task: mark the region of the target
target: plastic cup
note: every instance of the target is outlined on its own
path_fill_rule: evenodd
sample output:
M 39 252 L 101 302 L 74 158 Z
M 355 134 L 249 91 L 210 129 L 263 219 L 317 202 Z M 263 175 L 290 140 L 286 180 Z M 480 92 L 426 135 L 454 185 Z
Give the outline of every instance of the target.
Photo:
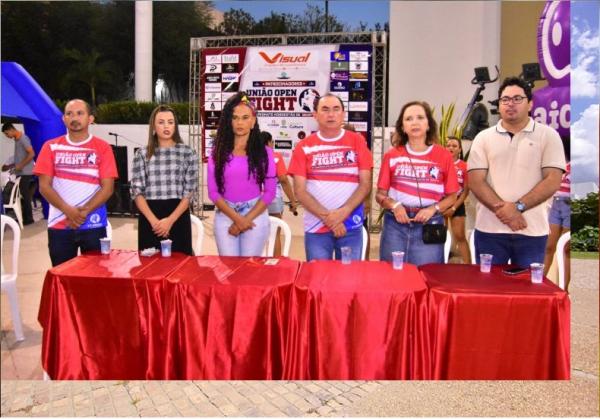
M 544 264 L 542 263 L 532 263 L 530 264 L 531 274 L 531 282 L 535 284 L 539 284 L 543 282 L 543 278 Z
M 343 246 L 345 247 L 341 247 L 341 260 L 342 264 L 350 264 L 351 262 L 352 248 L 347 246 Z
M 171 257 L 171 250 L 172 240 L 168 239 L 160 241 L 161 247 L 161 253 L 162 257 Z
M 483 273 L 489 273 L 491 270 L 491 268 L 493 256 L 492 254 L 480 254 L 480 271 Z
M 111 248 L 111 239 L 106 237 L 100 239 L 100 250 L 101 254 L 110 254 Z
M 403 268 L 403 264 L 404 260 L 405 252 L 401 251 L 393 251 L 392 254 L 392 263 L 393 269 L 398 270 L 402 270 Z

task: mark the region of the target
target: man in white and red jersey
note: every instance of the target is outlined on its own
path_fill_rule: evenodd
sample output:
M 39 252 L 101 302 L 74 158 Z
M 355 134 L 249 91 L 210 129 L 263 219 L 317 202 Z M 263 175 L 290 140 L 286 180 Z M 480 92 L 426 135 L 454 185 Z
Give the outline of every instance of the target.
M 84 252 L 99 250 L 101 238 L 106 236 L 107 215 L 105 203 L 113 193 L 114 179 L 118 177 L 114 156 L 110 145 L 104 141 L 89 134 L 88 128 L 94 119 L 88 103 L 79 99 L 73 99 L 66 104 L 63 117 L 67 130 L 66 135 L 48 141 L 43 145 L 33 172 L 39 176 L 39 191 L 50 204 L 48 220 L 48 238 L 50 255 L 53 267 L 76 256 L 79 248 Z
M 335 251 L 335 259 L 341 258 L 341 247 L 351 247 L 353 260 L 360 260 L 362 248 L 363 202 L 371 188 L 370 171 L 373 166 L 372 156 L 363 137 L 356 133 L 342 129 L 344 118 L 344 103 L 334 94 L 325 94 L 315 100 L 314 116 L 318 123 L 319 130 L 297 144 L 293 153 L 288 173 L 294 177 L 294 189 L 297 199 L 304 207 L 305 248 L 307 260 L 320 259 L 331 259 Z

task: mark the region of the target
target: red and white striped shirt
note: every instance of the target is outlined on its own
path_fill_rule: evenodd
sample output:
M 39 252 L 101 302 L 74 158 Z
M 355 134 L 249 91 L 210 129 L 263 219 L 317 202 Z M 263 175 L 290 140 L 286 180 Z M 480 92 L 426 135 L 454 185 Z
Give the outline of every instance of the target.
M 556 192 L 554 196 L 557 197 L 570 198 L 570 161 L 566 166 L 566 170 L 562 177 L 562 178 L 559 190 Z

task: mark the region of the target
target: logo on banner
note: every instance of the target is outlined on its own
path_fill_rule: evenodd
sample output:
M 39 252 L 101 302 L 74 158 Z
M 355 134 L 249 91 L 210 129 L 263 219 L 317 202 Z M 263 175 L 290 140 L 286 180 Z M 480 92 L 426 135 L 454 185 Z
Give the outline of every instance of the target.
M 314 89 L 304 89 L 300 94 L 298 100 L 299 106 L 300 104 L 301 109 L 307 112 L 314 112 L 314 102 L 316 98 L 320 96 L 318 91 Z
M 367 80 L 368 78 L 368 72 L 351 72 L 350 75 L 350 79 L 351 81 L 360 80 Z
M 223 54 L 222 57 L 222 62 L 225 63 L 238 63 L 239 61 L 239 55 L 237 54 Z
M 283 80 L 290 79 L 290 78 L 287 74 L 286 72 L 281 72 L 281 73 L 278 77 L 277 75 L 277 79 Z
M 343 92 L 348 90 L 348 82 L 346 81 L 341 81 L 337 80 L 339 81 L 332 81 L 330 85 L 330 90 L 332 91 Z
M 368 108 L 368 102 L 364 101 L 365 102 L 350 102 L 349 107 L 349 111 L 367 112 Z
M 209 64 L 221 63 L 221 56 L 219 55 L 206 55 L 206 63 Z
M 263 59 L 265 61 L 269 64 L 279 64 L 302 63 L 307 63 L 310 57 L 311 53 L 309 52 L 304 55 L 286 55 L 280 52 L 274 55 L 275 56 L 270 56 L 266 53 L 260 50 L 259 54 Z
M 237 64 L 225 64 L 227 65 L 223 65 L 223 73 L 238 73 L 238 68 Z
M 368 70 L 368 68 L 369 66 L 367 61 L 363 62 L 360 61 L 356 62 L 350 62 L 349 64 L 350 71 L 363 71 Z
M 205 83 L 205 89 L 204 89 L 206 93 L 213 92 L 221 92 L 221 83 Z
M 206 75 L 205 79 L 207 83 L 220 83 L 221 81 L 221 74 L 206 74 Z
M 338 51 L 335 51 L 330 53 L 330 60 L 333 61 L 348 61 L 348 57 L 347 53 Z
M 331 72 L 331 76 L 330 77 L 332 81 L 348 81 L 349 79 L 349 73 L 347 72 Z
M 221 73 L 221 64 L 207 64 L 206 68 L 206 72 L 209 73 Z
M 366 51 L 350 51 L 349 54 L 350 61 L 368 61 L 369 55 L 370 54 Z
M 239 80 L 239 74 L 237 73 L 223 73 L 222 76 L 222 82 L 238 82 Z

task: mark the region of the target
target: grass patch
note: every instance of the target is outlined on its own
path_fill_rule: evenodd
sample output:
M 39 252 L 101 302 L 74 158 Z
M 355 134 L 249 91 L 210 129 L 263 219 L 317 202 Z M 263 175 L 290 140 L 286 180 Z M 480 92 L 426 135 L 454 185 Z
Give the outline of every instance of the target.
M 571 258 L 578 259 L 594 259 L 598 260 L 599 256 L 599 252 L 587 252 L 571 251 Z

